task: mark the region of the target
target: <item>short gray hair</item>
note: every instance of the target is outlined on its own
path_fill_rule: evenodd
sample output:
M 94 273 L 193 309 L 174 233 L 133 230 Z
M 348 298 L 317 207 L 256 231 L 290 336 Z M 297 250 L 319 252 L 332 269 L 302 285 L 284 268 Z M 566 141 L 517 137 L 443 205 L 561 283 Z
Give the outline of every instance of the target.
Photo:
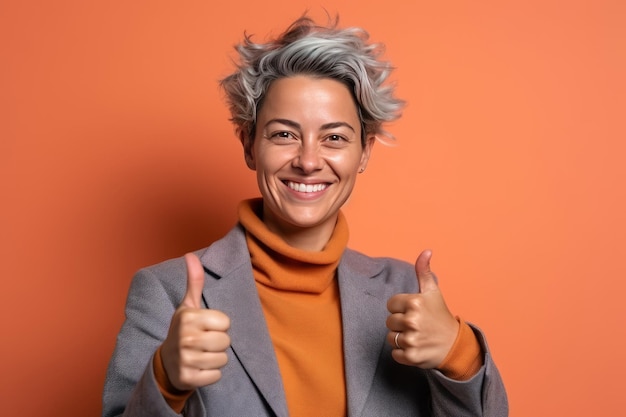
M 391 63 L 379 59 L 384 51 L 384 45 L 377 43 L 368 43 L 369 35 L 364 29 L 355 27 L 338 29 L 338 17 L 326 26 L 319 26 L 306 16 L 302 16 L 289 26 L 285 32 L 276 38 L 265 43 L 254 43 L 251 35 L 245 34 L 243 42 L 235 46 L 239 59 L 236 71 L 219 82 L 225 92 L 231 115 L 231 120 L 235 125 L 241 139 L 254 139 L 257 114 L 270 85 L 277 79 L 298 75 L 306 75 L 319 78 L 329 78 L 341 82 L 349 88 L 357 106 L 362 129 L 362 139 L 369 135 L 393 137 L 382 129 L 382 125 L 400 117 L 404 102 L 394 97 L 394 86 L 385 82 L 392 70 Z

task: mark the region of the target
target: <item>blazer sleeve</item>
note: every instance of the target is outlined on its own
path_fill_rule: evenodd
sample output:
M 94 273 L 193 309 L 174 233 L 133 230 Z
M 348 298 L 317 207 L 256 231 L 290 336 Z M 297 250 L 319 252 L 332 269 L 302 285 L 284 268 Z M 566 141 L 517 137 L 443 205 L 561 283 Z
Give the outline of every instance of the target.
M 103 417 L 121 416 L 146 417 L 173 417 L 178 416 L 166 402 L 158 388 L 153 369 L 152 362 L 155 351 L 160 346 L 167 335 L 171 319 L 176 308 L 183 296 L 186 282 L 182 260 L 168 261 L 172 264 L 165 267 L 170 273 L 158 274 L 168 278 L 160 279 L 149 269 L 143 269 L 136 274 L 132 281 L 127 300 L 125 312 L 126 318 L 118 335 L 115 349 L 109 364 L 103 392 Z M 196 391 L 187 402 L 184 412 L 186 416 L 204 416 L 204 409 Z
M 469 324 L 474 332 L 484 353 L 484 364 L 476 375 L 466 381 L 458 381 L 448 378 L 436 370 L 427 371 L 427 377 L 431 392 L 432 409 L 434 417 L 456 416 L 479 417 L 508 417 L 508 401 L 503 382 L 490 353 L 483 333 L 476 326 Z

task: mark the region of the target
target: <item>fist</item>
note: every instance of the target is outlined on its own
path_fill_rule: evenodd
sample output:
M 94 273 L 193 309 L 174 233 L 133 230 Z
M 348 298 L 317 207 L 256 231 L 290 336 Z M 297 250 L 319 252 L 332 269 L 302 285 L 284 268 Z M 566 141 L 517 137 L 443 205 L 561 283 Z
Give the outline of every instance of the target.
M 173 315 L 168 334 L 161 348 L 162 361 L 168 378 L 173 386 L 181 391 L 190 390 L 217 382 L 221 377 L 221 369 L 227 362 L 226 350 L 230 345 L 230 338 L 227 333 L 230 326 L 230 318 L 220 311 L 202 308 L 201 304 L 204 281 L 204 270 L 197 256 L 193 254 L 186 254 L 185 258 L 187 269 L 187 290 L 181 303 Z
M 427 250 L 421 253 L 417 259 L 415 266 L 419 288 L 419 292 L 415 294 L 396 294 L 388 300 L 387 307 L 390 314 L 387 319 L 386 324 L 389 330 L 387 341 L 394 349 L 391 354 L 395 360 L 402 364 L 428 369 L 437 367 L 445 358 L 456 340 L 459 328 L 459 323 L 449 310 L 440 291 L 434 275 L 430 269 L 430 260 L 433 252 Z

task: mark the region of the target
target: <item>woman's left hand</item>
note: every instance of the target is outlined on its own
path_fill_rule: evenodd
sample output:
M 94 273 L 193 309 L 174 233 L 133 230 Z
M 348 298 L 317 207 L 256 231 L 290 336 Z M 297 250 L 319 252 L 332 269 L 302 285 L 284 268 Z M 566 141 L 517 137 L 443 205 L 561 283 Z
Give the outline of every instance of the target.
M 427 250 L 421 253 L 417 259 L 415 266 L 420 291 L 416 294 L 397 294 L 388 300 L 387 307 L 391 315 L 387 318 L 386 325 L 390 331 L 387 336 L 387 341 L 393 347 L 392 356 L 396 361 L 402 364 L 428 369 L 435 368 L 440 365 L 454 344 L 459 330 L 459 323 L 447 307 L 434 276 L 430 269 L 431 251 Z

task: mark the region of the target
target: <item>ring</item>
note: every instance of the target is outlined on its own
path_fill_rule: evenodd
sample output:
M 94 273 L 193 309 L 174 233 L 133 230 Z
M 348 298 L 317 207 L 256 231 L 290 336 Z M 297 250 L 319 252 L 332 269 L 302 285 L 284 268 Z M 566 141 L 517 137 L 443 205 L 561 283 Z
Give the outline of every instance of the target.
M 397 349 L 402 349 L 398 342 L 398 337 L 399 339 L 400 332 L 396 332 L 396 334 L 394 338 L 394 342 Z

